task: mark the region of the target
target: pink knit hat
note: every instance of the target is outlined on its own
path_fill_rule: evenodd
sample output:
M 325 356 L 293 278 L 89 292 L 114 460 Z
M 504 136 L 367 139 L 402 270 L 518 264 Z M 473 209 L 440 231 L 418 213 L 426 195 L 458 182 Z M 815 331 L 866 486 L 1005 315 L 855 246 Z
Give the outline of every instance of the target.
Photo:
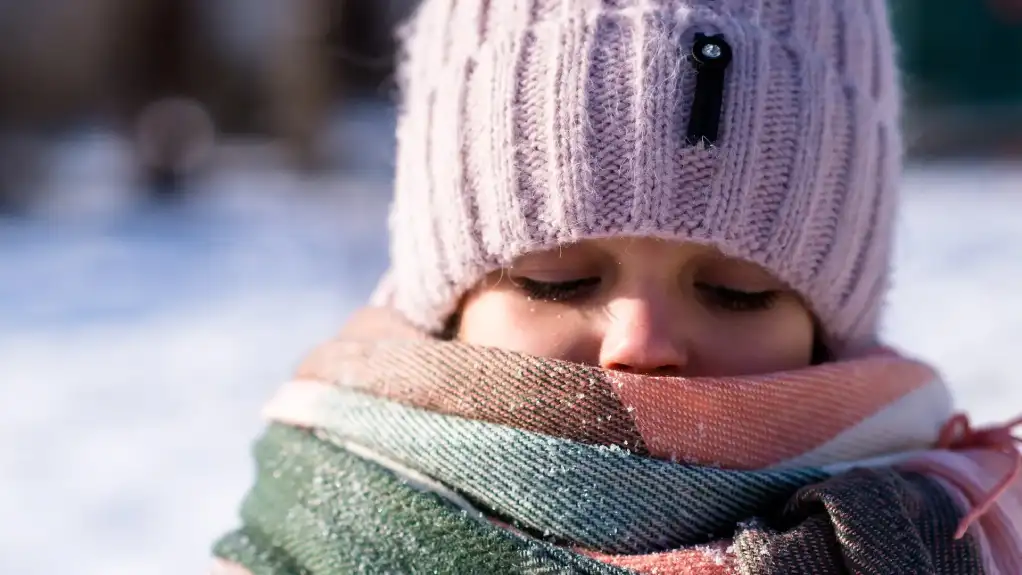
M 885 0 L 425 0 L 407 29 L 394 201 L 390 218 L 391 268 L 378 295 L 423 329 L 440 330 L 464 293 L 489 272 L 506 266 L 523 253 L 589 238 L 632 235 L 698 241 L 765 267 L 804 296 L 819 318 L 832 351 L 839 354 L 873 344 L 887 284 L 896 188 L 901 167 L 900 98 Z

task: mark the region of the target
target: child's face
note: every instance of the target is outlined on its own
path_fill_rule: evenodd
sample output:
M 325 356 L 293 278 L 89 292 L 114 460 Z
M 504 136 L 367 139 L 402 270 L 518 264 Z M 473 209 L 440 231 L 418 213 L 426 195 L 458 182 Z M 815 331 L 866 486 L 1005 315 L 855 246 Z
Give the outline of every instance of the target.
M 458 340 L 613 369 L 653 375 L 696 376 L 745 375 L 805 367 L 810 364 L 814 337 L 813 317 L 797 295 L 757 265 L 725 257 L 710 247 L 645 238 L 617 238 L 601 240 L 588 240 L 552 251 L 521 256 L 512 267 L 491 274 L 467 296 L 462 309 Z

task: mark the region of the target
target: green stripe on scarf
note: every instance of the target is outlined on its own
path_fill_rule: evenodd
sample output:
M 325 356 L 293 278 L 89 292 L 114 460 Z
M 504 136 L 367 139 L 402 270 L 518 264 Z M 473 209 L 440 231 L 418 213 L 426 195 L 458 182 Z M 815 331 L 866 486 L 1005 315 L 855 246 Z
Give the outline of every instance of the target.
M 273 424 L 256 444 L 255 454 L 258 465 L 256 484 L 242 506 L 241 515 L 245 527 L 222 538 L 213 549 L 216 556 L 244 565 L 255 575 L 317 575 L 353 573 L 449 574 L 480 573 L 570 574 L 626 575 L 624 571 L 545 543 L 520 537 L 469 515 L 431 493 L 418 492 L 380 466 L 357 457 L 302 430 Z
M 518 429 L 424 411 L 338 388 L 323 388 L 322 393 L 309 394 L 300 409 L 293 403 L 291 407 L 305 414 L 300 425 L 316 429 L 338 445 L 349 440 L 425 474 L 458 491 L 486 509 L 517 520 L 520 526 L 567 543 L 604 552 L 629 554 L 656 552 L 707 541 L 712 536 L 731 535 L 736 523 L 771 508 L 778 501 L 784 501 L 799 488 L 830 477 L 820 469 L 757 471 L 735 471 L 683 464 L 637 456 L 620 449 L 582 444 Z

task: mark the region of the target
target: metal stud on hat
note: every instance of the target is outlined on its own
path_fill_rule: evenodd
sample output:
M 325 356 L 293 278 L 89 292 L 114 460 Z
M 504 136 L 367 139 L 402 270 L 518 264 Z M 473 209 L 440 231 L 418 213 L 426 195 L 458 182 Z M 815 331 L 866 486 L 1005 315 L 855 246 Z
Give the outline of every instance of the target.
M 708 36 L 700 33 L 695 35 L 695 42 L 692 48 L 691 59 L 697 71 L 696 88 L 690 112 L 686 143 L 691 146 L 716 144 L 719 136 L 725 84 L 725 73 L 732 57 L 731 48 L 721 35 Z

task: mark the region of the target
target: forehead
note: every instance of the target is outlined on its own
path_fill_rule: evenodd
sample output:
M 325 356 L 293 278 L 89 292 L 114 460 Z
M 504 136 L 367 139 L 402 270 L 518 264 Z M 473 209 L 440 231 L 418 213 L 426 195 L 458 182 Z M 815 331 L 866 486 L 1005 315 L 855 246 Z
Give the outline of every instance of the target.
M 516 259 L 509 268 L 523 271 L 536 270 L 571 270 L 575 271 L 605 269 L 610 266 L 638 269 L 656 269 L 667 272 L 695 266 L 699 269 L 764 279 L 775 279 L 774 275 L 759 265 L 740 258 L 730 257 L 715 247 L 697 242 L 672 240 L 647 237 L 615 237 L 613 238 L 589 239 L 546 250 L 531 252 Z
M 527 253 L 516 259 L 516 264 L 526 263 L 532 261 L 584 260 L 605 257 L 618 258 L 622 263 L 640 258 L 658 259 L 666 261 L 671 260 L 697 258 L 726 261 L 731 260 L 737 263 L 743 261 L 728 257 L 713 246 L 684 241 L 669 240 L 647 237 L 615 237 L 611 238 L 589 239 L 558 246 L 554 248 Z

